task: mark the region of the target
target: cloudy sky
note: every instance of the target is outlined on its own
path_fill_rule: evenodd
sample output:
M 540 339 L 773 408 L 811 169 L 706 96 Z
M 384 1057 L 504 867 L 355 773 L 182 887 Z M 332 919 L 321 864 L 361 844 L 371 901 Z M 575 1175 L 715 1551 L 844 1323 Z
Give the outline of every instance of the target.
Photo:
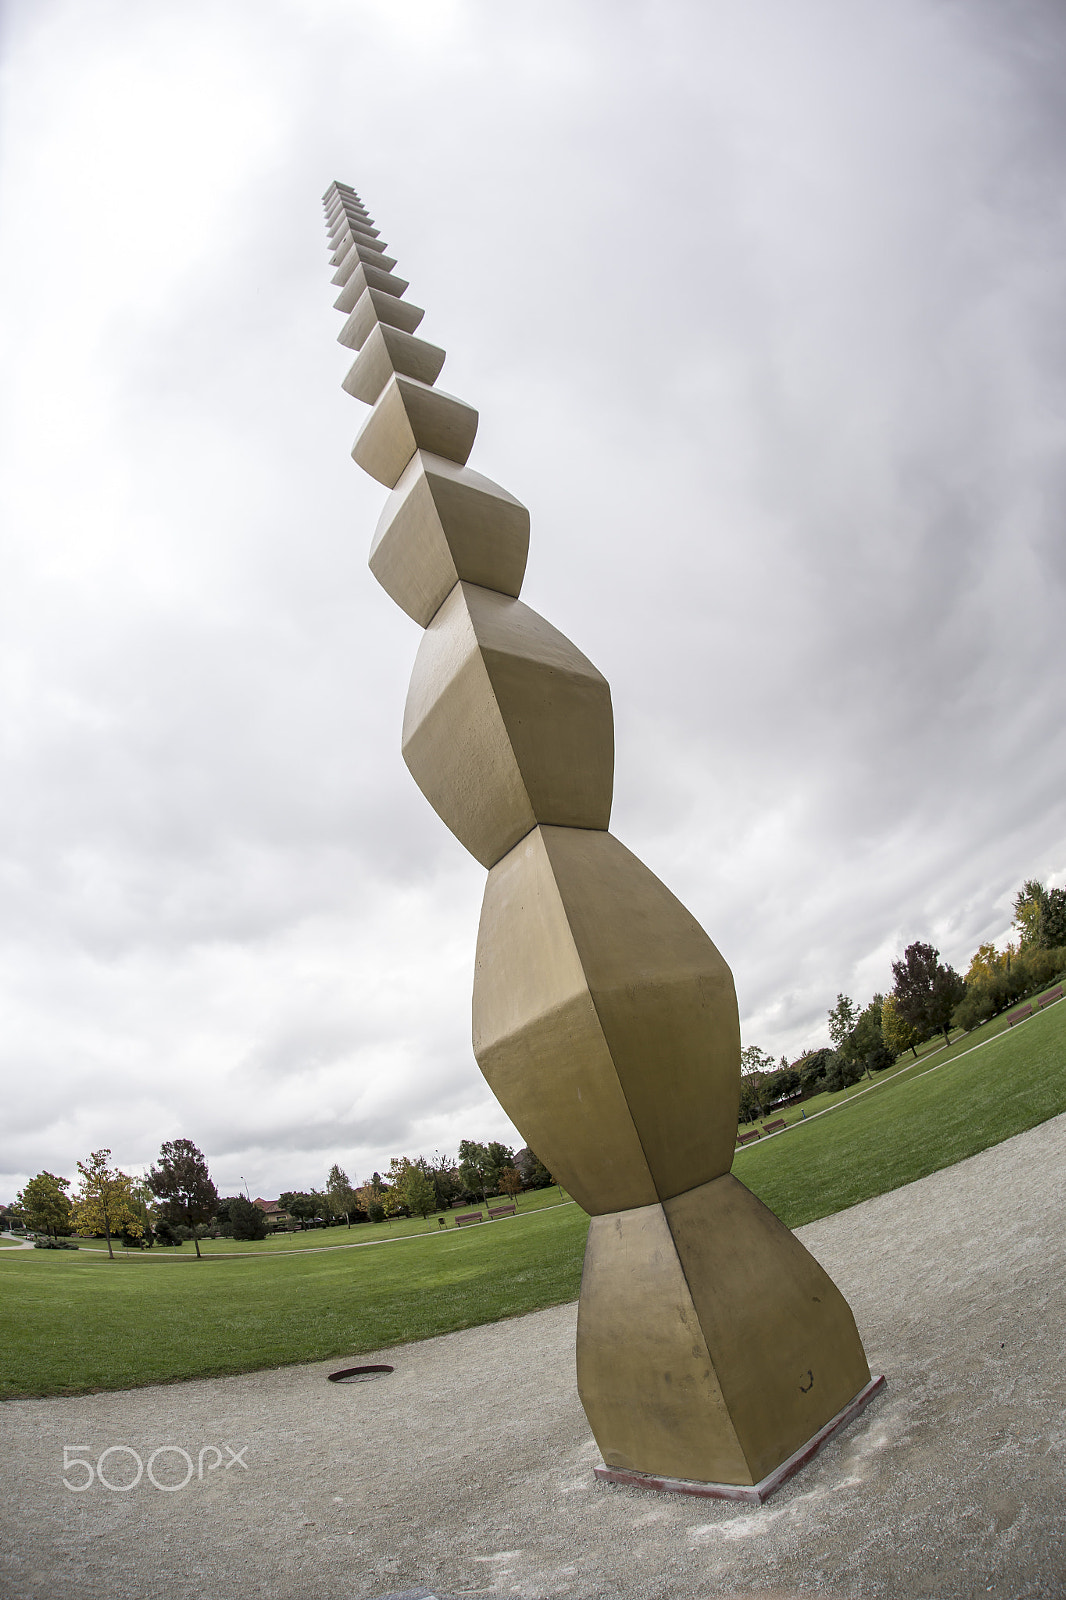
M 453 1151 L 460 1136 L 521 1141 L 481 1081 L 468 1041 L 473 948 L 484 876 L 422 800 L 398 754 L 402 706 L 420 632 L 376 586 L 364 562 L 384 493 L 348 457 L 364 408 L 339 389 L 351 356 L 337 342 L 320 198 L 335 177 L 360 190 L 447 359 L 440 383 L 481 410 L 472 464 L 520 497 L 533 513 L 525 599 L 571 636 L 611 680 L 618 731 L 614 830 L 697 914 L 734 969 L 746 1042 L 789 1055 L 825 1038 L 825 1012 L 840 989 L 865 1002 L 915 937 L 964 968 L 979 941 L 1004 937 L 1021 880 L 1066 881 L 1062 687 L 1066 665 L 1065 17 L 1057 0 L 537 0 L 11 0 L 3 7 L 0 148 L 3 571 L 0 586 L 0 1200 L 43 1166 L 63 1174 L 98 1145 L 135 1170 L 178 1135 L 202 1146 L 221 1189 L 266 1194 L 322 1182 L 334 1159 L 359 1179 L 398 1153 Z

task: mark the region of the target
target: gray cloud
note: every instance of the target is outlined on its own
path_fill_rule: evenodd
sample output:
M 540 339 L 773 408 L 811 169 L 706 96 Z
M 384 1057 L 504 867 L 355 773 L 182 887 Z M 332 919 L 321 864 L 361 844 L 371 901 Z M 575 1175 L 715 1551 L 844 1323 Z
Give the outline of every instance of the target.
M 482 411 L 473 463 L 530 504 L 534 536 L 525 598 L 571 635 L 612 680 L 619 740 L 614 829 L 694 909 L 734 968 L 747 1039 L 780 1053 L 819 1039 L 835 992 L 882 989 L 905 942 L 929 937 L 956 963 L 1005 930 L 1021 878 L 1066 876 L 1059 728 L 1063 657 L 1063 22 L 1057 8 L 785 0 L 543 5 L 533 15 L 481 3 L 98 5 L 46 0 L 6 14 L 0 285 L 10 324 L 3 410 L 5 550 L 0 732 L 0 1034 L 7 1081 L 0 1184 L 73 1162 L 100 1143 L 134 1166 L 179 1133 L 198 1140 L 228 1187 L 244 1176 L 258 1193 L 321 1180 L 333 1158 L 360 1176 L 402 1150 L 449 1148 L 464 1134 L 517 1138 L 480 1079 L 469 1049 L 469 987 L 482 875 L 423 803 L 398 757 L 400 717 L 418 634 L 368 578 L 364 559 L 383 494 L 346 459 L 362 410 L 338 390 L 348 356 L 336 343 L 318 197 L 334 176 L 361 189 L 448 358 L 441 382 Z

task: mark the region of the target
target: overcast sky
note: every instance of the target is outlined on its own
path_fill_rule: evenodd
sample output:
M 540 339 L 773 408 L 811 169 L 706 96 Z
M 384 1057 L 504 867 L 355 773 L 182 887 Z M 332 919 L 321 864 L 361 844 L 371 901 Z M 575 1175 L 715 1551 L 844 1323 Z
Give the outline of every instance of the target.
M 339 388 L 352 356 L 338 344 L 320 197 L 335 177 L 360 191 L 447 360 L 439 383 L 482 414 L 472 462 L 531 508 L 533 541 L 523 598 L 571 637 L 612 682 L 618 739 L 613 830 L 691 907 L 734 969 L 745 1041 L 789 1057 L 825 1040 L 825 1013 L 841 989 L 862 1002 L 891 984 L 890 960 L 919 937 L 963 969 L 979 941 L 1004 937 L 1021 880 L 1066 881 L 1062 688 L 1066 666 L 1066 101 L 1066 16 L 1057 0 L 537 0 L 10 0 L 3 10 L 0 305 L 3 319 L 0 636 L 0 1200 L 42 1167 L 66 1174 L 99 1145 L 136 1171 L 179 1135 L 201 1145 L 223 1192 L 321 1185 L 334 1159 L 358 1180 L 396 1154 L 454 1150 L 460 1136 L 522 1143 L 480 1078 L 469 1043 L 473 952 L 484 874 L 422 800 L 398 753 L 403 700 L 420 632 L 377 587 L 364 563 L 385 492 L 348 458 L 365 409 Z

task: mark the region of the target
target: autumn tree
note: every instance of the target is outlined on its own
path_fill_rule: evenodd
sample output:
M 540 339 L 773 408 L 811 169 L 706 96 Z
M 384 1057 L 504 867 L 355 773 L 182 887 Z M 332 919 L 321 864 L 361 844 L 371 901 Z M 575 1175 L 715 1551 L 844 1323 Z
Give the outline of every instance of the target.
M 515 1166 L 502 1168 L 499 1175 L 499 1183 L 501 1191 L 508 1194 L 517 1207 L 517 1198 L 523 1186 L 521 1175 Z
M 189 1140 L 185 1138 L 164 1142 L 160 1150 L 159 1164 L 150 1168 L 147 1181 L 152 1193 L 159 1199 L 161 1215 L 173 1225 L 183 1225 L 190 1228 L 198 1259 L 201 1255 L 199 1245 L 199 1229 L 214 1217 L 219 1201 L 217 1190 L 210 1177 L 206 1160 L 201 1151 Z
M 43 1231 L 55 1237 L 70 1230 L 71 1202 L 66 1192 L 70 1187 L 70 1180 L 44 1171 L 30 1180 L 16 1198 L 16 1207 L 30 1229 Z
M 77 1162 L 82 1182 L 73 1202 L 72 1219 L 77 1232 L 84 1236 L 102 1235 L 106 1238 L 109 1256 L 113 1261 L 112 1237 L 116 1234 L 139 1238 L 144 1230 L 135 1195 L 136 1181 L 119 1169 L 109 1167 L 111 1149 L 104 1148 L 92 1153 L 87 1163 Z
M 894 994 L 889 994 L 882 1000 L 881 1015 L 881 1029 L 886 1047 L 898 1056 L 909 1047 L 917 1060 L 916 1044 L 922 1041 L 922 1033 L 904 1018 L 900 1011 Z

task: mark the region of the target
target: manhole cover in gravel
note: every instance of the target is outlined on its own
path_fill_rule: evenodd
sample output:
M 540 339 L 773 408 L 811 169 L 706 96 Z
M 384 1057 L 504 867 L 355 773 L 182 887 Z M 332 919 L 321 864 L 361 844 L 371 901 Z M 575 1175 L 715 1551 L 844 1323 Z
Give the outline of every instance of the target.
M 333 1383 L 363 1383 L 371 1381 L 391 1373 L 395 1370 L 391 1365 L 383 1364 L 360 1366 L 339 1370 L 328 1375 L 329 1381 Z

